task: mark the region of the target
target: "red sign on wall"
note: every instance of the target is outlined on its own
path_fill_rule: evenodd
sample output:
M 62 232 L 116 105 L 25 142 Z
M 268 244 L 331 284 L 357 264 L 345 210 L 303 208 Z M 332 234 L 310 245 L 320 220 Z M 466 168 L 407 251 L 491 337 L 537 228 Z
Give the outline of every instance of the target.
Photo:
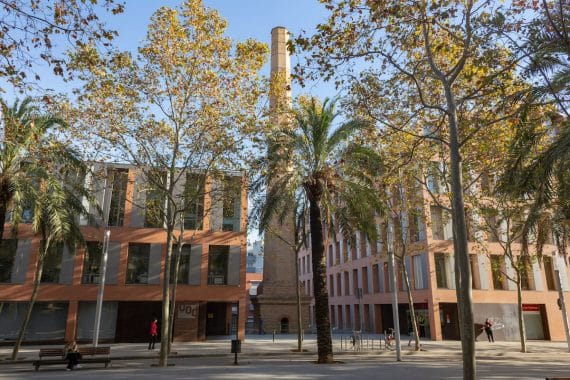
M 523 304 L 522 306 L 522 310 L 525 311 L 540 311 L 540 305 L 530 304 Z

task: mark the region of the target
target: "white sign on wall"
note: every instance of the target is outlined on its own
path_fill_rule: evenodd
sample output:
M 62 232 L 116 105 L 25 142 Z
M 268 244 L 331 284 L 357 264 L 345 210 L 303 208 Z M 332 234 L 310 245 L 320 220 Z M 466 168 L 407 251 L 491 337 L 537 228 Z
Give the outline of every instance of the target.
M 178 306 L 178 319 L 194 319 L 198 317 L 198 304 L 182 304 Z

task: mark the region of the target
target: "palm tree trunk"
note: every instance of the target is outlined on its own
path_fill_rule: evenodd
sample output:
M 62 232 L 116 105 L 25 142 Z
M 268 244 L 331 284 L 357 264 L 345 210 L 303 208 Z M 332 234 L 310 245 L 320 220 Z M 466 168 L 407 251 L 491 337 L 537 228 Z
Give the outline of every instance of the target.
M 525 329 L 523 312 L 522 307 L 522 285 L 520 269 L 516 271 L 517 275 L 517 308 L 519 328 L 519 334 L 521 346 L 521 352 L 525 353 L 527 352 L 526 345 L 526 333 Z
M 13 348 L 12 356 L 12 360 L 17 360 L 20 348 L 29 323 L 34 305 L 38 295 L 40 286 L 43 269 L 44 259 L 46 254 L 49 247 L 49 241 L 46 241 L 44 249 L 39 254 L 39 255 L 36 267 L 32 292 L 29 304 L 28 304 L 25 316 L 22 322 L 19 333 Z
M 402 264 L 403 275 L 406 286 L 406 291 L 409 305 L 410 313 L 410 317 L 413 329 L 415 344 L 414 350 L 419 352 L 420 348 L 420 341 L 419 334 L 416 321 L 415 309 L 414 307 L 413 298 L 406 266 Z
M 296 295 L 297 317 L 298 328 L 297 335 L 297 341 L 298 345 L 297 350 L 298 352 L 302 352 L 302 323 L 301 296 L 301 292 L 299 278 L 299 265 L 298 256 L 299 250 L 297 246 L 295 246 L 295 263 Z
M 5 183 L 7 181 L 0 181 L 0 216 L 1 220 L 0 237 L 0 243 L 3 239 L 4 227 L 4 223 L 6 219 L 7 209 L 11 196 L 11 192 L 8 187 L 9 185 Z
M 314 291 L 315 307 L 315 316 L 317 328 L 318 363 L 333 363 L 333 355 L 329 312 L 328 295 L 326 287 L 326 268 L 324 260 L 324 253 L 323 230 L 321 212 L 319 205 L 319 199 L 320 189 L 315 189 L 314 194 L 318 194 L 310 199 L 310 221 L 311 243 Z

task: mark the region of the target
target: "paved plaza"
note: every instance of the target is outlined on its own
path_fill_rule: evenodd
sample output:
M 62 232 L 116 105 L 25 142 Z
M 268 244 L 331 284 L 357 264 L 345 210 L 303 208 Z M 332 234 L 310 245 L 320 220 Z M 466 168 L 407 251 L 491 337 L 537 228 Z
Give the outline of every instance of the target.
M 358 378 L 415 379 L 462 379 L 460 342 L 423 342 L 425 351 L 411 352 L 404 341 L 402 362 L 395 362 L 395 351 L 371 349 L 371 343 L 361 351 L 340 349 L 340 336 L 335 336 L 335 359 L 339 362 L 331 365 L 316 365 L 316 344 L 314 335 L 305 337 L 304 347 L 310 352 L 298 353 L 290 351 L 297 346 L 294 335 L 278 336 L 274 343 L 270 335 L 250 337 L 244 342 L 237 366 L 233 365 L 233 355 L 229 354 L 230 347 L 229 338 L 201 343 L 181 343 L 173 345 L 176 353 L 169 362 L 174 365 L 167 368 L 156 368 L 157 352 L 149 352 L 143 344 L 112 344 L 113 361 L 110 368 L 104 369 L 102 364 L 89 364 L 78 370 L 68 372 L 61 366 L 45 366 L 35 373 L 31 363 L 37 356 L 38 347 L 25 346 L 22 351 L 22 360 L 12 364 L 8 359 L 10 347 L 0 347 L 2 362 L 0 369 L 0 379 L 63 379 L 67 378 L 98 379 L 102 376 L 114 379 L 276 379 L 354 379 Z M 517 342 L 503 342 L 491 343 L 480 341 L 477 343 L 478 373 L 480 379 L 544 379 L 548 377 L 570 378 L 570 354 L 565 343 L 540 342 L 534 341 L 529 343 L 529 354 L 519 353 Z

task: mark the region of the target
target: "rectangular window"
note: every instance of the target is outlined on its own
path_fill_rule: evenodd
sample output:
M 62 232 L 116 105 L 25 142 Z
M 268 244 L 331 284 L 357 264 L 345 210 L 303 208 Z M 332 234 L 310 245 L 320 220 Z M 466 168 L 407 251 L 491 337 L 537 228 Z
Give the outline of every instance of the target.
M 305 274 L 306 264 L 306 258 L 304 255 L 302 258 L 302 264 L 301 266 L 302 274 Z
M 432 228 L 432 238 L 435 240 L 444 240 L 444 228 L 442 208 L 438 206 L 431 206 L 430 208 Z
M 430 191 L 435 194 L 440 194 L 444 191 L 443 184 L 443 176 L 441 172 L 439 162 L 430 162 L 428 166 L 427 175 L 427 186 Z
M 435 259 L 436 276 L 437 288 L 448 288 L 448 283 L 446 271 L 446 255 L 443 253 L 435 253 L 434 257 Z
M 376 224 L 377 238 L 376 242 L 375 243 L 375 254 L 379 255 L 382 253 L 383 235 L 382 236 L 383 233 L 382 228 L 380 224 Z
M 419 212 L 420 214 L 421 210 L 413 210 L 408 214 L 409 232 L 409 236 L 410 242 L 418 242 L 420 238 L 419 228 L 420 222 L 420 217 Z
M 479 274 L 478 259 L 476 254 L 469 254 L 471 271 L 472 281 L 472 289 L 481 289 L 480 277 Z
M 3 239 L 0 244 L 0 283 L 10 283 L 12 276 L 12 271 L 17 251 L 18 239 Z
M 176 257 L 180 254 L 179 268 L 177 280 L 177 284 L 189 284 L 190 263 L 191 245 L 183 245 L 180 253 L 178 245 L 173 245 L 173 250 L 171 258 L 171 263 L 170 284 L 174 283 L 175 273 L 175 269 Z
M 497 220 L 497 218 L 495 215 L 485 216 L 485 221 L 487 233 L 487 240 L 490 242 L 499 242 L 499 238 L 501 235 L 501 228 L 500 224 Z
M 112 191 L 109 211 L 108 224 L 110 226 L 123 226 L 124 218 L 126 195 L 128 179 L 128 169 L 112 169 L 108 171 L 108 179 L 111 185 L 110 190 Z
M 349 255 L 348 253 L 350 246 L 349 240 L 343 238 L 342 243 L 342 249 L 343 263 L 345 263 L 349 261 Z
M 490 255 L 490 261 L 492 274 L 493 288 L 496 290 L 505 290 L 505 280 L 503 272 L 504 259 L 503 256 L 497 255 Z
M 385 262 L 383 263 L 384 283 L 384 288 L 386 292 L 392 292 L 392 285 L 390 280 L 389 271 L 389 266 L 387 262 Z
M 361 268 L 362 278 L 362 284 L 363 294 L 367 294 L 369 293 L 368 284 L 368 267 L 363 267 Z
M 331 273 L 331 275 L 329 275 L 329 292 L 331 297 L 334 297 L 334 277 Z
M 82 279 L 82 284 L 98 284 L 100 279 L 100 273 L 102 254 L 102 243 L 95 241 L 89 241 L 86 245 L 84 257 Z
M 345 271 L 344 274 L 344 295 L 346 296 L 350 294 L 349 276 L 349 275 L 348 271 Z
M 208 265 L 208 285 L 228 285 L 229 250 L 230 246 L 214 245 L 209 246 Z
M 164 219 L 165 203 L 160 190 L 158 189 L 158 185 L 154 185 L 150 183 L 146 185 L 150 188 L 146 191 L 145 208 L 145 215 L 144 226 L 150 228 L 162 228 L 164 224 Z M 164 176 L 163 183 L 166 183 L 166 176 Z
M 63 257 L 63 243 L 53 243 L 49 246 L 44 258 L 43 270 L 41 278 L 41 283 L 58 283 L 61 270 L 61 266 Z M 42 241 L 40 245 L 42 253 L 44 249 L 44 241 Z
M 372 268 L 373 272 L 373 291 L 374 293 L 378 293 L 379 291 L 379 268 L 378 264 L 373 264 Z
M 352 294 L 354 295 L 358 294 L 358 290 L 357 290 L 359 286 L 358 281 L 358 269 L 353 269 L 352 274 Z
M 426 279 L 424 275 L 423 256 L 421 255 L 415 255 L 417 256 L 412 256 L 412 260 L 414 272 L 414 288 L 417 289 L 425 289 L 426 287 L 425 283 Z
M 352 237 L 351 238 L 350 242 L 351 260 L 355 260 L 358 258 L 357 253 L 358 255 L 357 248 L 357 240 L 356 235 Z
M 522 290 L 534 290 L 534 279 L 532 267 L 532 263 L 530 257 L 526 256 L 521 256 L 523 257 L 519 257 L 519 265 L 521 265 L 521 284 Z
M 337 273 L 336 278 L 336 292 L 337 296 L 341 296 L 342 294 L 341 273 Z
M 341 242 L 337 242 L 339 241 L 335 242 L 335 265 L 339 265 L 341 261 L 340 243 Z
M 184 215 L 184 228 L 190 230 L 200 230 L 203 228 L 204 206 L 204 200 L 205 178 L 204 174 L 192 173 L 188 173 L 186 176 L 186 180 L 184 192 L 184 197 L 186 208 Z
M 543 256 L 543 263 L 546 280 L 548 290 L 557 290 L 556 288 L 556 284 L 554 276 L 554 270 L 552 261 L 552 257 L 548 256 Z
M 333 266 L 334 265 L 333 258 L 333 247 L 331 243 L 328 248 L 328 263 L 327 263 L 329 267 Z
M 239 231 L 240 228 L 241 182 L 241 177 L 226 177 L 224 181 L 223 196 L 223 220 L 222 231 Z
M 125 284 L 148 284 L 148 278 L 150 255 L 150 244 L 134 243 L 129 243 L 128 251 L 127 270 Z

